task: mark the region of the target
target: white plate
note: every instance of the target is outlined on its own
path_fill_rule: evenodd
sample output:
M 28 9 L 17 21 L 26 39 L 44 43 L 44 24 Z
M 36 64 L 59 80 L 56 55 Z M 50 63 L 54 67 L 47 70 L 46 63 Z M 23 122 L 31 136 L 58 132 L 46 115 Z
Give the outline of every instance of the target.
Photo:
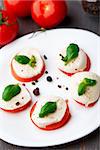
M 59 84 L 64 85 L 67 87 L 69 83 L 69 78 L 59 72 L 56 66 L 56 61 L 57 53 L 63 48 L 70 43 L 77 43 L 90 57 L 92 64 L 91 71 L 96 73 L 100 75 L 100 71 L 99 67 L 100 61 L 99 56 L 100 58 L 100 48 L 99 46 L 100 40 L 98 36 L 91 32 L 77 29 L 54 29 L 56 30 L 51 30 L 41 33 L 34 37 L 30 38 L 33 34 L 29 34 L 11 43 L 4 47 L 0 51 L 0 90 L 6 85 L 11 84 L 9 83 L 17 82 L 12 76 L 10 70 L 10 66 L 9 62 L 12 56 L 17 52 L 21 50 L 25 47 L 30 47 L 39 48 L 41 55 L 45 55 L 49 58 L 45 62 L 49 73 L 53 78 L 53 82 L 49 84 L 46 80 L 46 73 L 35 86 L 30 83 L 25 84 L 30 91 L 33 97 L 33 101 L 39 99 L 39 97 L 34 97 L 32 91 L 35 87 L 40 86 L 41 96 L 49 95 L 53 95 L 62 96 L 64 99 L 69 98 L 69 105 L 72 116 L 68 124 L 61 128 L 53 131 L 43 131 L 34 126 L 30 120 L 29 113 L 31 107 L 24 111 L 19 113 L 13 114 L 7 113 L 1 110 L 0 111 L 0 138 L 10 143 L 21 146 L 37 147 L 48 146 L 56 145 L 66 143 L 75 140 L 84 136 L 95 130 L 100 124 L 99 116 L 100 110 L 100 101 L 98 101 L 94 107 L 90 108 L 85 108 L 74 102 L 71 98 L 69 90 L 67 92 L 64 88 L 60 89 L 56 86 Z M 59 76 L 59 80 L 55 79 Z M 2 93 L 0 92 L 0 96 Z

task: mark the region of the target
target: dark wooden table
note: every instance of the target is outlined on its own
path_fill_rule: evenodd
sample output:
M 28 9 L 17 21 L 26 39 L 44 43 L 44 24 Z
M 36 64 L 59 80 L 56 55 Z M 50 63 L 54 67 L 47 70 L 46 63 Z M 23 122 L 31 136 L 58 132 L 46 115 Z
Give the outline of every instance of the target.
M 70 0 L 68 1 L 69 11 L 69 16 L 65 18 L 65 20 L 59 25 L 55 28 L 80 28 L 92 31 L 100 35 L 100 26 L 99 22 L 100 16 L 97 17 L 95 16 L 88 15 L 83 11 L 82 6 L 80 1 Z M 100 150 L 100 129 L 98 128 L 97 130 L 87 136 L 75 141 L 70 143 L 57 146 L 50 147 L 46 148 L 27 148 L 15 146 L 7 143 L 1 140 L 0 141 L 0 150 L 35 150 L 41 150 L 60 150 L 58 149 L 65 150 Z M 20 29 L 18 37 L 19 37 L 25 34 L 35 31 L 37 31 L 39 28 L 32 20 L 31 18 L 25 18 L 23 19 L 19 19 Z M 2 6 L 2 0 L 0 0 L 0 6 Z

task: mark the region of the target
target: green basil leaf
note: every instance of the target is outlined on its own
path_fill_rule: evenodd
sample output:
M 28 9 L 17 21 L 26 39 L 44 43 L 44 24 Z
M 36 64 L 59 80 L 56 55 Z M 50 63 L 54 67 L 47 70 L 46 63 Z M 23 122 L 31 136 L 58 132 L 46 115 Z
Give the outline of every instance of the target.
M 66 50 L 66 56 L 61 59 L 65 62 L 65 66 L 66 65 L 71 61 L 77 57 L 79 52 L 79 48 L 77 44 L 73 44 L 73 43 L 69 45 Z
M 28 64 L 33 68 L 36 66 L 36 60 L 35 56 L 32 56 Z
M 5 88 L 2 95 L 2 99 L 5 101 L 10 101 L 10 100 L 21 92 L 21 89 L 19 85 L 18 84 L 16 85 L 9 85 L 6 87 Z
M 0 20 L 2 20 L 2 13 L 0 11 Z
M 87 88 L 86 84 L 83 83 L 85 82 L 81 82 L 79 85 L 78 90 L 78 94 L 79 96 L 83 95 L 86 91 L 86 86 Z
M 39 117 L 42 118 L 50 114 L 55 112 L 57 108 L 57 106 L 56 102 L 47 102 L 41 109 L 40 114 L 39 112 Z
M 70 44 L 67 49 L 67 54 L 68 60 L 66 61 L 70 61 L 78 56 L 79 49 L 78 45 L 74 44 Z
M 65 62 L 67 62 L 68 58 L 67 56 L 63 57 L 62 56 L 62 60 Z
M 3 22 L 2 19 L 2 13 L 0 11 L 0 24 L 1 26 Z
M 16 61 L 21 64 L 28 64 L 30 60 L 27 56 L 21 55 L 16 55 L 15 58 Z
M 97 81 L 92 79 L 86 78 L 82 79 L 84 80 L 79 84 L 78 90 L 78 94 L 79 96 L 83 95 L 86 91 L 86 89 L 88 86 L 92 86 L 96 85 Z
M 96 85 L 96 80 L 91 79 L 87 78 L 85 78 L 84 81 L 85 84 L 89 86 L 93 86 Z

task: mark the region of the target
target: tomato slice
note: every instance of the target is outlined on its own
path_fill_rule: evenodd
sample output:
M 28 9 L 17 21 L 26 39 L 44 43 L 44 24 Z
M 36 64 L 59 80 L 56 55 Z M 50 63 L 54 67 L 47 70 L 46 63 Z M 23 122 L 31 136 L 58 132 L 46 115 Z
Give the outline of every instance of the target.
M 47 126 L 44 128 L 42 128 L 36 125 L 32 119 L 32 115 L 36 106 L 36 103 L 34 104 L 30 112 L 30 116 L 31 120 L 34 124 L 36 126 L 40 129 L 45 130 L 54 130 L 59 128 L 63 126 L 68 122 L 71 117 L 71 113 L 70 115 L 68 104 L 67 103 L 69 102 L 66 101 L 67 108 L 64 116 L 61 121 Z
M 91 107 L 95 105 L 97 101 L 96 101 L 92 103 L 87 106 L 87 107 Z M 77 103 L 81 105 L 86 107 L 85 104 L 82 103 L 75 100 Z
M 16 80 L 23 82 L 29 82 L 34 81 L 40 78 L 44 73 L 45 69 L 45 64 L 43 60 L 43 67 L 40 73 L 39 74 L 34 76 L 30 78 L 23 78 L 17 75 L 14 69 L 13 68 L 12 62 L 11 65 L 11 70 L 12 74 Z
M 2 110 L 6 112 L 13 113 L 19 112 L 26 109 L 27 108 L 31 105 L 32 100 L 29 101 L 29 102 L 22 106 L 18 108 L 11 110 L 9 110 L 1 108 Z
M 87 61 L 86 67 L 83 71 L 89 71 L 91 66 L 91 62 L 89 57 L 86 53 Z M 61 69 L 59 69 L 59 70 L 68 76 L 72 76 L 74 74 L 76 73 L 74 73 L 70 73 L 66 72 Z M 79 72 L 75 72 L 77 73 L 82 71 L 78 71 Z

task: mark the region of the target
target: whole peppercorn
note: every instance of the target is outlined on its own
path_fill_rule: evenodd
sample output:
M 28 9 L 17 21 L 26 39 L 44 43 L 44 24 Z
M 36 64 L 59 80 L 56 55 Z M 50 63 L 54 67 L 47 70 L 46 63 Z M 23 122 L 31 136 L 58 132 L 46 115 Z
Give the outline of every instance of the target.
M 48 82 L 52 82 L 53 81 L 51 76 L 47 76 L 47 80 Z

